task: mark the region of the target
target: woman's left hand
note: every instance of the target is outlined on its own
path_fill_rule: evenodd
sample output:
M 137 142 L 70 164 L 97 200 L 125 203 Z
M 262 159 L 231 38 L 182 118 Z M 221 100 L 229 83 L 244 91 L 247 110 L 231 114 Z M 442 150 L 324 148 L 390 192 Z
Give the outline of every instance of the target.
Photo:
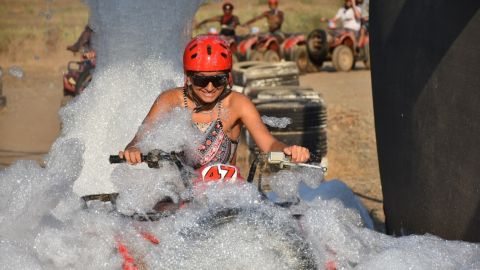
M 289 146 L 283 149 L 283 152 L 287 155 L 291 156 L 291 158 L 292 162 L 299 163 L 303 163 L 309 160 L 310 156 L 310 152 L 307 148 L 295 145 L 291 146 Z

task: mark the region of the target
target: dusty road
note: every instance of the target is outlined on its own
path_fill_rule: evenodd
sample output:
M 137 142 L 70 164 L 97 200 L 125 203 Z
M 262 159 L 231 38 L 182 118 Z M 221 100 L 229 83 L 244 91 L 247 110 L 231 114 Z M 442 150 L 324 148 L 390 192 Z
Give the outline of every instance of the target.
M 378 169 L 374 130 L 370 75 L 369 71 L 360 68 L 347 73 L 331 72 L 328 65 L 320 72 L 301 75 L 301 85 L 310 86 L 322 94 L 327 104 L 328 120 L 328 156 L 329 166 L 328 179 L 340 179 L 347 183 L 362 199 L 374 218 L 378 220 L 380 225 L 383 220 L 382 197 Z M 0 167 L 6 167 L 18 159 L 33 159 L 41 161 L 44 154 L 48 152 L 53 142 L 59 134 L 60 128 L 58 113 L 62 97 L 61 68 L 57 68 L 53 71 L 32 67 L 25 70 L 25 76 L 21 79 L 6 75 L 3 81 L 4 88 L 3 93 L 7 98 L 7 107 L 0 111 Z
M 328 179 L 342 179 L 358 195 L 369 210 L 372 216 L 377 222 L 377 230 L 383 230 L 384 215 L 383 210 L 383 200 L 380 181 L 375 136 L 370 72 L 361 66 L 349 73 L 333 72 L 328 62 L 321 72 L 313 73 L 301 76 L 301 85 L 309 86 L 321 93 L 327 105 L 328 120 L 327 124 L 328 164 Z
M 42 69 L 37 69 L 33 68 L 24 70 L 25 74 L 23 78 L 16 78 L 12 76 L 4 74 L 3 82 L 3 95 L 7 97 L 7 106 L 0 110 L 0 167 L 4 167 L 19 159 L 34 159 L 40 161 L 43 155 L 47 153 L 59 133 L 59 124 L 58 111 L 63 93 L 62 90 L 61 75 L 48 72 L 42 72 Z M 9 72 L 4 70 L 5 74 Z

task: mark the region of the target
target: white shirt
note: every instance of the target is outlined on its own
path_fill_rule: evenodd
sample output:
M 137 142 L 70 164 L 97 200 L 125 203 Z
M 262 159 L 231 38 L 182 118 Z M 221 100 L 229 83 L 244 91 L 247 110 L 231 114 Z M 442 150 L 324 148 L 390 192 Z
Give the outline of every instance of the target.
M 341 19 L 344 28 L 350 29 L 354 31 L 359 31 L 361 27 L 361 23 L 360 19 L 355 19 L 355 15 L 353 9 L 353 7 L 346 10 L 343 6 L 342 8 L 340 8 L 335 16 L 335 18 Z M 357 8 L 360 13 L 361 11 L 360 7 L 355 7 Z

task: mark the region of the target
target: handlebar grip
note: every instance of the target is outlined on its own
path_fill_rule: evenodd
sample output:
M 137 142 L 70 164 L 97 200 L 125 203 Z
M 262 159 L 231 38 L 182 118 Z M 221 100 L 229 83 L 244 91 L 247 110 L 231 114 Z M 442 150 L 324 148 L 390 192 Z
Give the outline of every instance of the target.
M 112 164 L 124 163 L 126 162 L 125 158 L 120 158 L 119 155 L 110 155 L 109 158 L 109 162 Z M 147 155 L 142 154 L 141 157 L 141 161 L 143 162 L 147 160 Z
M 123 158 L 119 158 L 121 157 L 118 155 L 110 155 L 109 158 L 109 162 L 112 164 L 120 163 L 124 163 L 127 161 Z

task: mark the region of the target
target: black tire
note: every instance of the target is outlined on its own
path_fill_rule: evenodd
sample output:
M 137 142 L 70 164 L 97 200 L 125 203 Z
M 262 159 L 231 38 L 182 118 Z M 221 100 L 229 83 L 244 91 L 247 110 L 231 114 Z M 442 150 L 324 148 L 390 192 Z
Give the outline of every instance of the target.
M 261 52 L 254 50 L 251 51 L 251 52 L 248 60 L 251 61 L 265 61 L 264 53 L 263 55 Z
M 291 119 L 292 123 L 285 128 L 271 127 L 267 127 L 272 131 L 301 131 L 309 129 L 321 129 L 327 127 L 327 116 L 325 106 L 320 100 L 300 100 L 298 101 L 283 101 L 272 103 L 257 104 L 256 107 L 260 114 L 271 117 L 287 117 Z
M 307 51 L 311 62 L 320 68 L 323 64 L 323 63 L 327 58 L 329 50 L 327 39 L 327 33 L 322 29 L 315 29 L 308 35 L 307 40 Z
M 353 52 L 351 48 L 345 45 L 338 45 L 334 50 L 332 56 L 332 64 L 337 71 L 342 71 L 346 72 L 352 70 L 353 66 L 354 68 L 355 61 Z
M 64 96 L 70 96 L 74 97 L 75 95 L 75 93 L 71 91 L 64 89 L 63 92 Z
M 94 68 L 87 68 L 80 74 L 77 80 L 75 87 L 75 94 L 77 95 L 81 93 L 88 85 L 92 79 L 93 75 Z
M 317 269 L 317 265 L 313 251 L 308 242 L 303 236 L 301 230 L 294 219 L 286 224 L 280 224 L 273 222 L 274 218 L 271 214 L 263 210 L 256 208 L 249 209 L 249 208 L 219 208 L 206 212 L 202 217 L 198 219 L 195 226 L 182 228 L 180 232 L 183 237 L 198 241 L 206 240 L 214 235 L 216 231 L 229 224 L 238 220 L 245 226 L 249 227 L 251 231 L 263 232 L 268 230 L 270 239 L 275 239 L 280 243 L 270 247 L 272 252 L 279 255 L 281 259 L 286 258 L 293 258 L 288 261 L 295 265 L 289 265 L 290 269 L 302 270 L 311 269 Z
M 246 62 L 242 62 L 234 65 L 232 72 L 234 80 L 234 84 L 249 87 L 271 86 L 284 85 L 299 85 L 299 72 L 295 63 L 289 62 L 279 62 L 273 63 L 254 61 L 250 61 Z
M 290 55 L 290 60 L 295 62 L 296 63 L 298 68 L 301 73 L 305 73 L 308 71 L 309 61 L 308 53 L 306 45 L 298 45 L 293 48 L 292 49 Z
M 308 148 L 311 152 L 317 156 L 321 157 L 325 157 L 328 151 L 327 146 L 327 133 L 325 129 L 314 129 L 316 130 L 294 131 L 280 132 L 272 131 L 272 135 L 279 140 L 289 145 L 300 145 Z
M 326 156 L 328 151 L 327 136 L 326 129 L 314 129 L 316 130 L 293 131 L 287 131 L 283 132 L 275 131 L 271 131 L 271 133 L 274 137 L 288 145 L 299 145 L 303 146 L 307 148 L 315 155 L 322 158 Z M 249 151 L 253 153 L 257 151 L 257 147 L 254 141 L 248 133 L 247 131 L 245 136 Z
M 277 87 L 257 91 L 257 98 L 253 100 L 254 104 L 261 115 L 272 117 L 288 117 L 292 120 L 291 124 L 284 128 L 266 126 L 280 141 L 293 145 L 292 144 L 305 146 L 318 156 L 323 157 L 327 154 L 327 139 L 326 134 L 327 118 L 326 107 L 324 101 L 316 92 L 311 89 L 302 89 L 298 87 L 290 87 L 286 90 L 281 87 Z M 256 146 L 251 137 L 247 135 L 246 140 L 250 150 L 254 151 Z
M 307 72 L 308 73 L 312 73 L 321 71 L 322 66 L 318 66 L 314 64 L 310 61 L 308 61 Z
M 264 61 L 271 62 L 279 62 L 281 59 L 279 55 L 276 51 L 271 50 L 267 50 L 264 54 Z

